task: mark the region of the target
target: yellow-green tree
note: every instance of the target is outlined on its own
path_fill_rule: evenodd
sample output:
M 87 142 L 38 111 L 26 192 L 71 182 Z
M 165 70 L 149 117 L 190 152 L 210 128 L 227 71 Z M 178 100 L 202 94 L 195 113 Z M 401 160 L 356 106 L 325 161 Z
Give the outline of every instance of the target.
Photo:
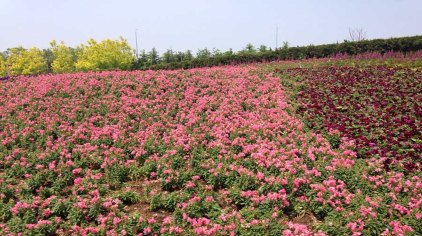
M 130 69 L 130 68 L 134 60 L 134 52 L 128 43 L 127 40 L 121 37 L 120 40 L 114 40 L 108 39 L 97 42 L 93 39 L 88 40 L 88 45 L 83 45 L 79 46 L 76 50 L 78 59 L 76 65 L 76 69 L 81 71 L 98 70 L 123 69 L 121 70 Z
M 73 72 L 75 69 L 75 63 L 73 59 L 72 53 L 70 48 L 68 47 L 62 42 L 58 45 L 54 39 L 50 44 L 54 59 L 51 65 L 51 67 L 54 73 L 60 73 Z
M 0 77 L 3 77 L 7 76 L 7 71 L 6 62 L 3 56 L 1 54 L 0 56 Z
M 28 49 L 28 50 L 21 47 L 11 48 L 6 62 L 9 66 L 10 75 L 14 76 L 19 75 L 33 75 L 40 74 L 47 71 L 47 64 L 43 57 L 43 52 L 39 49 L 35 47 Z

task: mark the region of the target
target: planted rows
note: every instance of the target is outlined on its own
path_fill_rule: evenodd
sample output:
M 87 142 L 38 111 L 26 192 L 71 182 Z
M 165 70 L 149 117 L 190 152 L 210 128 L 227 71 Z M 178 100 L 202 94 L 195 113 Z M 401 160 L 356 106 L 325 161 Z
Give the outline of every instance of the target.
M 336 131 L 340 132 L 341 136 L 352 138 L 356 141 L 356 149 L 359 157 L 366 158 L 375 156 L 384 160 L 385 168 L 390 168 L 392 163 L 402 162 L 406 171 L 420 170 L 421 166 L 422 142 L 421 138 L 422 96 L 422 71 L 418 69 L 390 68 L 383 66 L 371 67 L 362 68 L 350 67 L 332 67 L 301 69 L 293 69 L 286 71 L 287 81 L 298 90 L 295 95 L 298 105 L 298 112 L 309 121 L 309 126 L 327 132 L 332 138 L 335 146 Z
M 64 235 L 259 235 L 395 235 L 421 233 L 421 175 L 416 171 L 405 175 L 400 171 L 384 169 L 384 160 L 375 158 L 369 159 L 357 159 L 355 142 L 341 138 L 335 148 L 321 135 L 308 130 L 294 114 L 279 78 L 253 67 L 229 67 L 167 71 L 81 73 L 32 77 L 20 77 L 0 82 L 0 219 L 0 234 L 23 235 L 53 234 Z

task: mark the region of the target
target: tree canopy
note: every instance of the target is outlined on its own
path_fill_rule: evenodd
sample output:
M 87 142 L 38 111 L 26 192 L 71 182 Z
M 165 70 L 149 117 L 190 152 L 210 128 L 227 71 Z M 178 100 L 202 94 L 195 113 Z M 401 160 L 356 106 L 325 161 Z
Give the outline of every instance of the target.
M 71 72 L 75 71 L 75 61 L 74 61 L 71 49 L 68 47 L 62 42 L 58 45 L 54 39 L 50 44 L 53 55 L 53 61 L 51 65 L 52 71 L 55 73 L 60 73 Z
M 133 50 L 128 43 L 126 39 L 120 37 L 120 40 L 114 40 L 108 39 L 98 42 L 93 39 L 88 40 L 88 45 L 82 45 L 77 48 L 77 54 L 78 60 L 76 64 L 76 69 L 81 71 L 100 70 L 105 70 L 118 69 L 125 70 L 130 69 L 135 59 Z
M 17 75 L 34 75 L 44 73 L 47 69 L 47 64 L 43 57 L 43 52 L 39 49 L 34 47 L 29 49 L 25 49 L 21 47 L 16 47 L 18 48 L 13 48 L 9 49 L 8 56 L 6 63 L 9 67 L 10 75 L 16 76 Z
M 4 77 L 7 76 L 6 63 L 6 61 L 2 55 L 0 55 L 0 77 Z

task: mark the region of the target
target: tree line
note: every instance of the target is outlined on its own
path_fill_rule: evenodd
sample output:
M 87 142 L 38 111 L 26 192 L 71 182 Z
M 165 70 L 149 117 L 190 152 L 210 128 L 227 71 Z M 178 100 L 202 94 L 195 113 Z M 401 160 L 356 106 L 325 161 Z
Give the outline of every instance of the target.
M 93 39 L 88 40 L 86 44 L 82 44 L 74 48 L 67 46 L 62 42 L 58 44 L 55 40 L 50 43 L 50 48 L 41 50 L 35 47 L 28 49 L 22 47 L 10 48 L 0 54 L 0 77 L 23 75 L 33 75 L 45 73 L 63 73 L 79 71 L 105 70 L 156 69 L 173 69 L 223 65 L 283 60 L 329 57 L 338 54 L 354 55 L 367 52 L 378 52 L 382 54 L 390 51 L 407 53 L 413 51 L 422 50 L 422 36 L 350 41 L 345 40 L 344 42 L 331 44 L 290 47 L 288 43 L 284 42 L 282 47 L 273 49 L 263 45 L 256 48 L 251 44 L 247 44 L 242 50 L 235 52 L 231 49 L 223 52 L 217 49 L 201 49 L 194 53 L 190 50 L 184 51 L 174 51 L 170 49 L 161 54 L 154 48 L 147 53 L 144 49 L 137 58 L 134 50 L 124 38 L 116 40 L 106 39 L 98 42 Z
M 398 52 L 407 53 L 415 51 L 422 50 L 422 36 L 413 36 L 409 37 L 404 37 L 385 39 L 361 40 L 354 40 L 352 41 L 344 40 L 344 42 L 331 44 L 290 47 L 288 43 L 284 42 L 281 48 L 272 49 L 263 45 L 257 48 L 249 43 L 243 50 L 236 52 L 230 50 L 223 52 L 216 50 L 210 51 L 207 49 L 199 50 L 195 57 L 181 57 L 179 52 L 173 52 L 169 50 L 164 54 L 162 58 L 157 58 L 157 60 L 147 60 L 152 54 L 146 54 L 134 63 L 134 69 L 167 69 L 192 68 L 210 66 L 226 65 L 247 63 L 260 62 L 264 62 L 280 60 L 289 60 L 313 58 L 322 58 L 334 56 L 337 54 L 355 55 L 368 52 L 377 52 L 381 54 L 389 52 Z
M 86 44 L 82 44 L 74 48 L 65 45 L 63 42 L 59 43 L 53 40 L 50 44 L 50 48 L 41 50 L 35 47 L 28 49 L 22 47 L 10 48 L 0 54 L 0 77 L 8 76 L 29 75 L 35 75 L 45 73 L 64 73 L 80 71 L 107 70 L 116 70 L 114 69 L 128 70 L 132 68 L 135 60 L 134 52 L 126 39 L 121 38 L 117 40 L 106 39 L 99 42 L 93 39 L 88 40 Z

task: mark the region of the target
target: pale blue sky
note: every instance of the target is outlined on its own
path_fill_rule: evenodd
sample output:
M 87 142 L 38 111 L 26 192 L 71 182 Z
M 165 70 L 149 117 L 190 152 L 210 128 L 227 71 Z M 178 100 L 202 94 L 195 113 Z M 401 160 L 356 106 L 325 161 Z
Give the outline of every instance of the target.
M 229 49 L 240 50 L 248 43 L 258 46 L 262 44 L 275 47 L 275 25 L 278 24 L 279 32 L 279 45 L 284 41 L 288 41 L 291 46 L 339 42 L 349 38 L 348 28 L 363 28 L 367 33 L 367 38 L 383 38 L 418 35 L 422 35 L 422 0 L 277 0 L 166 0 L 145 1 L 141 0 L 121 0 L 117 1 L 97 0 L 0 0 L 0 51 L 19 45 L 26 47 L 35 46 L 46 49 L 52 39 L 61 40 L 72 47 L 85 42 L 90 38 L 98 39 L 125 37 L 135 47 L 134 32 L 138 27 L 139 48 L 149 50 L 154 46 L 162 53 L 165 49 L 182 50 L 190 49 L 196 52 L 198 48 L 215 48 L 223 50 Z

